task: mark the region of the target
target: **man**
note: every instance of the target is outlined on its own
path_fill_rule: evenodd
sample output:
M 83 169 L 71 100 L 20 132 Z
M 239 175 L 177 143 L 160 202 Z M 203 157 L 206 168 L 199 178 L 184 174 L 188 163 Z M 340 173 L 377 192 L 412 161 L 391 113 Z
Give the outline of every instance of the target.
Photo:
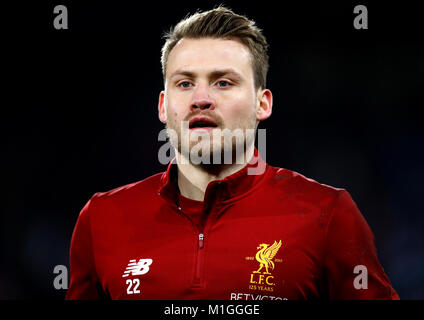
M 183 20 L 170 31 L 162 51 L 162 63 L 165 89 L 160 93 L 158 108 L 160 121 L 164 122 L 176 156 L 165 171 L 141 181 L 104 193 L 96 193 L 80 213 L 71 242 L 71 280 L 66 299 L 234 299 L 238 300 L 327 299 L 399 299 L 377 258 L 372 232 L 347 191 L 320 184 L 293 171 L 268 166 L 254 146 L 254 134 L 259 122 L 268 118 L 272 111 L 272 93 L 266 87 L 268 60 L 266 39 L 252 21 L 225 8 L 220 7 L 203 13 L 199 12 Z

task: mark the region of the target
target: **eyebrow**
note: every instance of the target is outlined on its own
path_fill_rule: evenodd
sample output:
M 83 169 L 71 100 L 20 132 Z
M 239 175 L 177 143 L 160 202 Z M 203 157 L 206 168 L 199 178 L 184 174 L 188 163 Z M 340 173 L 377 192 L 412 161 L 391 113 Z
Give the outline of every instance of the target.
M 217 78 L 221 77 L 225 75 L 231 75 L 239 79 L 243 79 L 242 78 L 241 74 L 232 68 L 228 68 L 224 69 L 217 69 L 210 72 L 208 74 L 210 78 Z M 170 79 L 178 75 L 186 76 L 191 78 L 195 78 L 196 73 L 191 71 L 185 70 L 177 70 L 170 75 Z

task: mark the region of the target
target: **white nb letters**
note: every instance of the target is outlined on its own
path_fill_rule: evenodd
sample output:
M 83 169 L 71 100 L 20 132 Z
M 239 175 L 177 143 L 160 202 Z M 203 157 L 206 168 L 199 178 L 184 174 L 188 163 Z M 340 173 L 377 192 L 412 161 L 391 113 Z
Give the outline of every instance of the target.
M 149 272 L 151 264 L 153 263 L 153 259 L 139 259 L 138 261 L 135 259 L 131 259 L 128 264 L 122 276 L 122 277 L 137 276 L 144 275 Z M 127 287 L 126 292 L 128 295 L 139 294 L 141 293 L 140 288 L 140 278 L 131 278 L 124 281 Z
M 138 263 L 134 258 L 132 261 L 131 259 L 122 277 L 127 277 L 130 275 L 134 276 L 146 274 L 149 270 L 149 266 L 152 264 L 153 260 L 151 259 L 139 259 Z

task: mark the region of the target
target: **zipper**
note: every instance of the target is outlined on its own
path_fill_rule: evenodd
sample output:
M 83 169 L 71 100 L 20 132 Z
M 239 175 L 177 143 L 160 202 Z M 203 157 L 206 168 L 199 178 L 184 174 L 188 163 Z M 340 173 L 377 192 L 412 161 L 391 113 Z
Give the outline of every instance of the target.
M 199 233 L 198 238 L 198 247 L 196 255 L 195 270 L 195 274 L 193 286 L 196 287 L 200 287 L 202 286 L 201 279 L 201 275 L 203 263 L 204 247 L 204 235 L 203 233 Z
M 192 287 L 202 287 L 202 279 L 201 274 L 203 265 L 204 245 L 204 240 L 205 236 L 203 232 L 201 232 L 191 219 L 185 214 L 183 212 L 181 207 L 177 205 L 177 210 L 185 217 L 189 220 L 194 228 L 197 232 L 198 233 L 197 240 L 197 248 L 195 254 L 196 255 L 195 260 L 194 278 L 193 280 Z
M 204 235 L 205 234 L 201 233 L 199 235 L 199 249 L 202 249 L 204 245 Z

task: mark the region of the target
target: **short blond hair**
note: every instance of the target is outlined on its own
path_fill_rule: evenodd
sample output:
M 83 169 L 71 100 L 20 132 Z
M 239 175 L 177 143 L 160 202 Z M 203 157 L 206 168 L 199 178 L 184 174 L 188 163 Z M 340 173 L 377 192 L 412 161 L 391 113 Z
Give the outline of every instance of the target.
M 253 21 L 244 16 L 236 14 L 226 7 L 220 6 L 218 8 L 203 12 L 198 12 L 180 21 L 176 26 L 171 28 L 164 36 L 166 40 L 162 48 L 161 60 L 163 77 L 165 79 L 169 53 L 177 43 L 177 42 L 183 38 L 199 39 L 200 38 L 218 38 L 236 40 L 247 46 L 250 51 L 252 59 L 252 65 L 254 76 L 254 82 L 257 89 L 266 87 L 266 78 L 269 66 L 268 47 L 267 41 L 262 32 Z

